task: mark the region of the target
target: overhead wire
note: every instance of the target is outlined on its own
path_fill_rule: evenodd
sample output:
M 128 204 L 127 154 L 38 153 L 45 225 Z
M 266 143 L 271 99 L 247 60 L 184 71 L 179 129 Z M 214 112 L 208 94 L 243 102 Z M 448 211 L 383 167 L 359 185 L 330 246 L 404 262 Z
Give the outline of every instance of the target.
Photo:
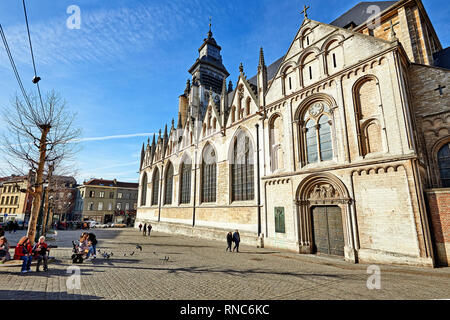
M 37 74 L 36 67 L 35 59 L 32 45 L 30 32 L 28 18 L 26 7 L 25 0 L 22 0 L 25 18 L 29 43 L 32 60 L 35 78 L 36 79 L 38 78 Z M 40 100 L 42 108 L 44 109 L 43 104 L 43 102 L 41 94 L 40 87 L 38 82 L 36 82 L 37 87 Z
M 21 90 L 25 100 L 29 107 L 31 107 L 31 104 L 20 77 L 20 75 L 18 71 L 15 63 L 10 49 L 3 29 L 1 23 L 0 26 L 0 32 L 2 39 L 4 45 L 9 59 L 14 73 L 17 81 Z

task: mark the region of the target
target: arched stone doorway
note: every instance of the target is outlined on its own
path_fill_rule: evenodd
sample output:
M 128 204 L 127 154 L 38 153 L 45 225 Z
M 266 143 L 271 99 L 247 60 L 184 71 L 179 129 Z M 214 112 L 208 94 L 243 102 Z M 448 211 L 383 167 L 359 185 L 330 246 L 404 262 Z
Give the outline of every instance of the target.
M 301 182 L 297 192 L 296 200 L 299 232 L 298 237 L 300 253 L 309 254 L 327 254 L 345 257 L 346 261 L 357 262 L 356 250 L 358 241 L 356 227 L 356 218 L 351 209 L 351 205 L 352 201 L 346 187 L 338 178 L 331 174 L 316 174 L 308 177 Z

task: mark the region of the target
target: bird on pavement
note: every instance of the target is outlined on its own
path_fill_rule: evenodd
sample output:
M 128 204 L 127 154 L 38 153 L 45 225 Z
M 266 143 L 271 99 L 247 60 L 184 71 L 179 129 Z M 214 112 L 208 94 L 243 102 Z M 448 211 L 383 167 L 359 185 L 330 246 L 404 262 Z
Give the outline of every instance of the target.
M 138 244 L 137 246 L 136 244 L 136 249 L 137 249 L 141 251 L 143 250 L 142 246 Z
M 134 251 L 129 255 L 132 256 L 133 256 L 135 252 Z

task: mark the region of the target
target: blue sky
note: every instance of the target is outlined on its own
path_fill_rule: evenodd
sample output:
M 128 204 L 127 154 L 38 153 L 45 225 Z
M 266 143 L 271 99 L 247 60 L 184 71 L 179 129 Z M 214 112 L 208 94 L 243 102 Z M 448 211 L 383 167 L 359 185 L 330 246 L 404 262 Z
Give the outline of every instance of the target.
M 210 0 L 173 0 L 169 1 L 137 0 L 51 0 L 31 1 L 27 0 L 28 13 L 38 73 L 43 80 L 40 84 L 43 91 L 55 89 L 66 99 L 70 108 L 77 112 L 77 125 L 82 128 L 85 141 L 81 143 L 81 150 L 77 156 L 78 182 L 93 177 L 126 181 L 137 181 L 141 145 L 150 133 L 157 132 L 177 116 L 179 95 L 184 91 L 186 81 L 189 77 L 188 70 L 198 56 L 198 49 L 206 35 L 210 16 L 212 16 L 214 36 L 221 47 L 224 63 L 231 75 L 230 79 L 236 82 L 239 63 L 243 63 L 247 76 L 253 76 L 257 69 L 259 48 L 263 45 L 267 63 L 273 62 L 286 52 L 302 21 L 302 2 L 290 0 Z M 28 45 L 21 1 L 0 1 L 0 18 L 23 81 L 29 90 L 33 89 L 31 81 L 33 73 Z M 424 4 L 444 48 L 450 43 L 450 11 L 446 0 L 423 0 Z M 309 18 L 328 23 L 359 2 L 353 0 L 309 1 Z M 3 46 L 0 46 L 0 106 L 7 105 L 18 89 Z M 68 29 L 65 24 L 69 15 L 66 11 L 71 4 L 81 8 L 81 29 Z

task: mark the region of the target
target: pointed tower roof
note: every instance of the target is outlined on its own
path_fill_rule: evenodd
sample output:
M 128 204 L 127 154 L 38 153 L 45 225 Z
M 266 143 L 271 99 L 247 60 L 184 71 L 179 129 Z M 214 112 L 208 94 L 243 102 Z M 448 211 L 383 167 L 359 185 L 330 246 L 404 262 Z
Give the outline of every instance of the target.
M 260 50 L 259 63 L 259 67 L 264 67 L 265 65 L 265 61 L 263 49 L 261 46 Z
M 230 76 L 223 63 L 221 53 L 221 48 L 217 43 L 213 36 L 211 29 L 211 25 L 207 34 L 207 38 L 205 38 L 203 43 L 198 50 L 199 52 L 199 57 L 189 70 L 189 73 L 198 80 L 207 89 L 212 88 L 215 93 L 220 94 L 222 82 L 222 78 Z M 214 73 L 214 77 L 210 75 Z

